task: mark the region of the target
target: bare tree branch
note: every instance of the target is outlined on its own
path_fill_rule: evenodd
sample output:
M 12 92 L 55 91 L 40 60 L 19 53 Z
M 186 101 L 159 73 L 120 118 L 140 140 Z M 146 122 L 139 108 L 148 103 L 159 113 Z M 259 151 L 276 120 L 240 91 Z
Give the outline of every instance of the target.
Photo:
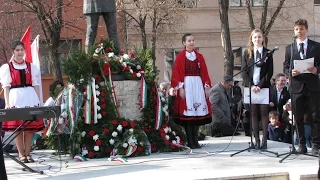
M 246 0 L 245 2 L 246 4 L 247 16 L 248 14 L 250 28 L 251 30 L 255 29 L 255 23 L 254 25 L 253 17 L 251 9 L 251 4 L 250 0 Z

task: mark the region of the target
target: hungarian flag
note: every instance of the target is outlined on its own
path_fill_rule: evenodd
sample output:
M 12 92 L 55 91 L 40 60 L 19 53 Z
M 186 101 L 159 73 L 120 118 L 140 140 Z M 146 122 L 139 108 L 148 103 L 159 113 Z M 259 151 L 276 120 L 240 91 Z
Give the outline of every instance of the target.
M 39 70 L 39 78 L 38 76 L 39 82 L 40 104 L 42 107 L 43 103 L 43 99 L 42 84 L 41 69 L 40 65 L 39 50 L 39 39 L 40 35 L 37 35 L 33 42 L 32 42 L 31 46 L 28 47 L 32 48 L 30 50 L 32 58 L 31 57 L 32 62 Z
M 25 48 L 25 58 L 26 62 L 33 62 L 32 58 L 31 49 L 31 31 L 30 26 L 29 26 L 23 36 L 21 40 L 24 44 Z

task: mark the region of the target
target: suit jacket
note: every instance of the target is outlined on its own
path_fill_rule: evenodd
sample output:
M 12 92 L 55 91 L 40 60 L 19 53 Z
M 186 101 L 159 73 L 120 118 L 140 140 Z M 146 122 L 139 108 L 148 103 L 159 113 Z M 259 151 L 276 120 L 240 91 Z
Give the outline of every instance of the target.
M 253 83 L 253 66 L 249 68 L 248 68 L 250 66 L 254 63 L 254 56 L 251 58 L 249 58 L 248 49 L 244 51 L 244 54 L 242 60 L 241 66 L 241 70 L 243 70 L 242 74 L 243 82 L 243 86 L 248 88 L 251 81 L 251 85 L 255 85 Z M 269 88 L 271 85 L 270 81 L 273 75 L 273 56 L 271 55 L 261 67 L 260 76 L 260 81 L 257 86 L 261 88 Z M 263 48 L 263 52 L 262 55 L 265 56 L 269 50 L 265 48 Z M 244 70 L 246 68 L 247 68 L 249 69 Z
M 274 86 L 270 88 L 270 103 L 271 101 L 274 105 L 274 107 L 270 107 L 270 111 L 275 111 L 279 112 L 280 116 L 280 120 L 283 113 L 283 107 L 290 98 L 290 94 L 286 87 L 285 86 L 281 93 L 279 100 L 277 97 L 277 91 L 276 86 Z
M 309 73 L 305 73 L 294 77 L 292 77 L 291 87 L 292 89 L 292 93 L 301 93 L 301 90 L 302 92 L 304 86 L 306 86 L 310 92 L 319 92 L 320 90 L 320 83 L 318 75 L 313 75 L 315 74 Z M 318 74 L 319 74 L 320 70 L 320 44 L 317 42 L 308 39 L 308 42 L 306 54 L 306 58 L 310 58 L 314 57 L 314 66 L 317 67 Z M 283 64 L 283 70 L 286 75 L 291 75 L 290 69 L 291 49 L 291 45 L 293 49 L 293 60 L 301 60 L 300 53 L 298 53 L 298 51 L 296 43 L 294 44 L 288 45 L 286 48 L 285 56 L 285 60 Z M 292 70 L 293 68 L 293 62 L 292 64 Z
M 225 123 L 231 126 L 231 111 L 229 102 L 228 98 L 226 94 L 226 90 L 224 88 L 221 84 L 222 83 L 217 83 L 219 84 L 214 85 L 211 90 L 210 93 L 210 101 L 212 109 L 213 115 L 213 123 Z
M 84 0 L 83 3 L 83 11 L 84 15 L 89 15 L 95 13 L 113 12 L 116 12 L 116 5 L 115 0 Z

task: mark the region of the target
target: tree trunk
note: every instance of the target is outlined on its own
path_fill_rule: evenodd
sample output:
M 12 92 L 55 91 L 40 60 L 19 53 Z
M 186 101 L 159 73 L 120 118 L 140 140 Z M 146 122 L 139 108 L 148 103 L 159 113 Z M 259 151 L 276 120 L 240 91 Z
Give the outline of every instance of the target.
M 152 31 L 151 46 L 151 55 L 153 67 L 155 69 L 156 53 L 156 40 L 157 24 L 157 11 L 158 10 L 154 9 L 153 14 L 153 20 Z
M 53 38 L 52 36 L 51 41 L 49 48 L 49 53 L 48 51 L 50 66 L 51 70 L 54 80 L 60 80 L 62 83 L 63 81 L 61 69 L 60 63 L 58 55 L 59 41 L 59 39 Z
M 231 44 L 230 31 L 229 26 L 228 15 L 229 1 L 225 0 L 219 0 L 219 11 L 221 23 L 221 36 L 223 45 L 224 53 L 224 74 L 227 75 L 233 76 L 234 58 Z

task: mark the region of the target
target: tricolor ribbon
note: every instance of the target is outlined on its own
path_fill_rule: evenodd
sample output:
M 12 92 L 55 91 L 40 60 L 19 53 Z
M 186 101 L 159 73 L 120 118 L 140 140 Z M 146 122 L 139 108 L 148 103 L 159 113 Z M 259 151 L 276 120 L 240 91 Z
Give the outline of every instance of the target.
M 119 162 L 124 163 L 128 162 L 127 159 L 123 158 L 124 157 L 111 156 L 107 159 L 110 161 L 115 161 Z
M 91 104 L 92 90 L 91 85 L 89 82 L 86 87 L 86 91 L 85 89 L 86 94 L 86 98 L 84 108 L 85 113 L 84 122 L 86 124 L 91 124 Z
M 97 103 L 96 88 L 95 79 L 93 78 L 91 78 L 92 96 L 93 94 L 93 108 L 94 106 L 93 111 L 94 111 L 93 113 L 94 117 L 93 118 L 93 122 L 94 124 L 98 123 L 97 116 Z
M 85 109 L 85 114 L 84 121 L 87 125 L 88 124 L 94 123 L 94 124 L 98 123 L 97 116 L 97 101 L 95 83 L 95 79 L 93 78 L 91 78 L 91 82 L 90 80 L 86 87 L 86 92 L 87 96 L 84 107 Z M 92 110 L 93 112 L 93 118 L 92 116 Z M 93 105 L 93 109 L 91 108 Z M 93 122 L 92 120 L 93 119 Z
M 157 93 L 156 106 L 156 116 L 155 129 L 158 130 L 159 130 L 160 126 L 161 128 L 162 120 L 162 107 L 161 98 L 159 94 L 160 93 Z
M 142 75 L 141 79 L 140 88 L 140 108 L 138 109 L 141 109 L 145 107 L 147 103 L 147 86 L 144 78 Z
M 67 112 L 70 124 L 69 127 L 69 129 L 73 130 L 74 128 L 73 129 L 75 122 L 75 113 L 74 109 L 75 109 L 73 101 L 74 97 L 75 90 L 75 86 L 72 84 L 68 84 L 67 93 L 67 97 L 66 101 L 67 105 L 66 103 Z

